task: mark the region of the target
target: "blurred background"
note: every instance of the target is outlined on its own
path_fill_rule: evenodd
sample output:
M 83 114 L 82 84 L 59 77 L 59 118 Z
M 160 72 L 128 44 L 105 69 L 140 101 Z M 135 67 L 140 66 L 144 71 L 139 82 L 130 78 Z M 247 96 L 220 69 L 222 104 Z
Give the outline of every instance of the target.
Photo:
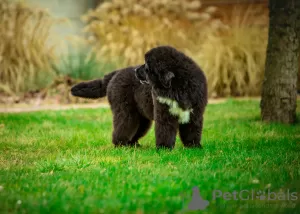
M 100 102 L 72 97 L 69 92 L 71 86 L 80 81 L 100 78 L 115 69 L 136 65 L 144 62 L 144 52 L 158 45 L 171 45 L 183 51 L 195 60 L 205 72 L 208 80 L 210 98 L 231 97 L 256 97 L 260 96 L 268 37 L 268 0 L 54 0 L 50 1 L 46 0 L 0 0 L 0 103 L 4 104 L 23 103 L 30 103 L 36 105 L 47 103 L 65 104 L 72 103 Z

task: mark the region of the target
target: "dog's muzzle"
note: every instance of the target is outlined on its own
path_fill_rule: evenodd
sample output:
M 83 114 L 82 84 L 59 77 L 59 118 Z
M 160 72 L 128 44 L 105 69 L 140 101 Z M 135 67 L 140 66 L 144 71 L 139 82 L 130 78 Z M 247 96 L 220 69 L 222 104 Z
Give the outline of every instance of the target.
M 144 78 L 140 75 L 138 69 L 142 66 L 138 67 L 134 69 L 136 78 L 140 81 L 141 84 L 149 84 L 149 80 L 148 82 L 147 78 Z

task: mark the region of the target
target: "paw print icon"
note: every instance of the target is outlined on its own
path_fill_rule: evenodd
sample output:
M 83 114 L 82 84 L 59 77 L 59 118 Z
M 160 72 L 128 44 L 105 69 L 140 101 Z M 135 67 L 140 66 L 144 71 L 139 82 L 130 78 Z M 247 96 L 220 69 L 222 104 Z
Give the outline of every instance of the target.
M 205 210 L 209 204 L 209 201 L 205 200 L 204 201 L 200 194 L 199 188 L 196 186 L 194 187 L 193 187 L 192 191 L 193 191 L 192 195 L 192 199 L 188 205 L 188 210 L 194 211 L 197 210 Z

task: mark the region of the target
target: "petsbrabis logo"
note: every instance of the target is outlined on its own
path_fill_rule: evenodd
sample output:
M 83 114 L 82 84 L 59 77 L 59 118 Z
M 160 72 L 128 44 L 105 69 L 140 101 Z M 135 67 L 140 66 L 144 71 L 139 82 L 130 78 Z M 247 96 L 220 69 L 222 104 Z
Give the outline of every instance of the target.
M 290 190 L 287 190 L 283 192 L 273 192 L 269 189 L 266 191 L 257 190 L 259 191 L 253 190 L 245 190 L 229 192 L 223 192 L 220 190 L 214 190 L 212 196 L 212 200 L 217 200 L 215 199 L 221 198 L 224 200 L 261 200 L 272 201 L 276 200 L 281 201 L 294 201 L 298 200 L 298 196 L 297 192 L 290 192 Z

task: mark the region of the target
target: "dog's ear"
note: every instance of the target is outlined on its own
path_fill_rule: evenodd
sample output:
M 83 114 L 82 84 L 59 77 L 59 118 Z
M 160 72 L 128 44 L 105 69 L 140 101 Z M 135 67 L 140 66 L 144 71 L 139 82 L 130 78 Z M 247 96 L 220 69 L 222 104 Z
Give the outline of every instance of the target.
M 173 72 L 168 71 L 168 72 L 161 76 L 160 77 L 160 81 L 165 88 L 170 88 L 171 86 L 171 82 L 172 78 L 176 77 L 175 76 Z

